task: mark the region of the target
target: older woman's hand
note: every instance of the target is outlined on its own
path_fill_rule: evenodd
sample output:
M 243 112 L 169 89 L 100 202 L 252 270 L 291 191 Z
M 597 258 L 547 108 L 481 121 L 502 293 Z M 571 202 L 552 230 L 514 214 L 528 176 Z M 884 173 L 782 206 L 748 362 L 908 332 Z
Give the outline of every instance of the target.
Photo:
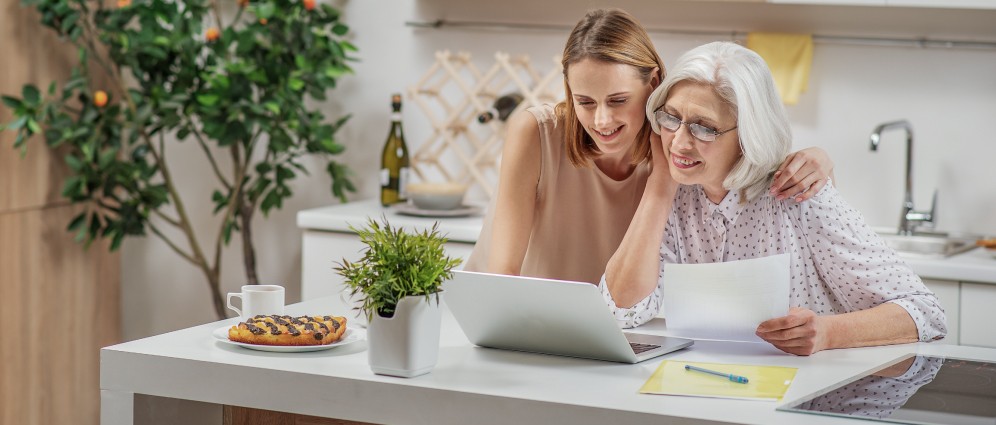
M 783 351 L 792 354 L 806 356 L 828 348 L 828 330 L 824 320 L 809 309 L 797 307 L 792 307 L 787 316 L 771 319 L 761 323 L 756 330 L 756 335 Z
M 780 200 L 792 197 L 798 203 L 809 199 L 821 190 L 827 183 L 832 173 L 833 163 L 825 151 L 815 147 L 801 150 L 790 154 L 779 167 L 774 176 L 775 178 L 770 189 L 771 194 Z

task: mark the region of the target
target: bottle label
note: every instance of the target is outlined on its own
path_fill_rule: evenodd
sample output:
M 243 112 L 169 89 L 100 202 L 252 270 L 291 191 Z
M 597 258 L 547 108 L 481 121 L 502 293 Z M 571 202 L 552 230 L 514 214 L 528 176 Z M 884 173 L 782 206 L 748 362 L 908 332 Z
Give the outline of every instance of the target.
M 402 167 L 399 171 L 399 198 L 403 200 L 407 200 L 407 185 L 409 178 L 409 167 Z
M 390 174 L 388 169 L 386 168 L 382 168 L 380 174 L 380 184 L 382 188 L 385 188 L 389 186 L 390 180 Z

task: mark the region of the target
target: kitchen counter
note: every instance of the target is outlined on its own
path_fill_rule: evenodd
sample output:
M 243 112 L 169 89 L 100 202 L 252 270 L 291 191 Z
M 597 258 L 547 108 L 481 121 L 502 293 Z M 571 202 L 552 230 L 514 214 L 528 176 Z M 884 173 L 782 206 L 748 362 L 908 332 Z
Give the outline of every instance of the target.
M 343 204 L 300 211 L 297 216 L 297 223 L 299 228 L 304 229 L 334 232 L 345 232 L 352 233 L 350 226 L 358 227 L 366 224 L 368 217 L 379 219 L 383 214 L 393 226 L 402 226 L 418 230 L 431 228 L 434 223 L 438 222 L 440 231 L 445 234 L 451 241 L 473 243 L 477 241 L 482 224 L 485 205 L 481 204 L 472 204 L 480 208 L 481 213 L 465 217 L 423 217 L 400 214 L 393 208 L 385 208 L 381 206 L 378 200 L 365 200 Z
M 223 404 L 372 423 L 449 424 L 481 424 L 536 423 L 551 424 L 660 423 L 817 424 L 868 424 L 863 420 L 808 415 L 774 410 L 780 403 L 770 402 L 638 394 L 639 389 L 663 359 L 690 361 L 787 366 L 800 369 L 783 400 L 787 403 L 908 353 L 920 353 L 996 362 L 995 349 L 922 343 L 825 351 L 806 358 L 784 354 L 767 344 L 706 341 L 697 341 L 693 347 L 633 365 L 481 348 L 470 344 L 448 310 L 444 308 L 438 364 L 430 374 L 408 379 L 379 376 L 369 370 L 366 341 L 322 351 L 303 353 L 276 353 L 255 351 L 228 345 L 214 339 L 211 331 L 234 323 L 234 318 L 103 348 L 100 353 L 101 423 L 107 425 L 178 423 L 190 424 L 221 423 Z M 287 306 L 287 314 L 328 314 L 328 297 Z M 636 330 L 654 334 L 665 333 L 658 319 Z
M 298 227 L 306 231 L 350 233 L 349 225 L 363 225 L 369 217 L 380 217 L 382 213 L 395 225 L 412 227 L 419 230 L 431 227 L 433 223 L 438 222 L 440 231 L 447 235 L 451 241 L 473 244 L 477 239 L 483 219 L 482 215 L 459 218 L 432 218 L 405 216 L 390 208 L 382 208 L 376 199 L 300 211 L 297 218 Z M 903 257 L 920 277 L 928 279 L 996 284 L 996 259 L 983 249 L 978 248 L 947 258 L 927 258 L 908 256 Z
M 918 258 L 905 256 L 903 257 L 912 268 L 916 274 L 925 279 L 938 279 L 956 281 L 996 284 L 996 259 L 982 248 L 976 248 L 964 253 L 945 258 Z

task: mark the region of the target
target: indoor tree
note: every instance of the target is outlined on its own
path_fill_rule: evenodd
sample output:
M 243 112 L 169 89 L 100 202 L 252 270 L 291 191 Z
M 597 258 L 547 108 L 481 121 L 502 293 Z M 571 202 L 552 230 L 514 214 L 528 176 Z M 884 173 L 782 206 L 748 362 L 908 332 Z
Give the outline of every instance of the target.
M 26 84 L 19 96 L 3 96 L 2 102 L 14 112 L 12 121 L 0 127 L 17 132 L 14 147 L 24 150 L 34 135 L 63 152 L 70 171 L 61 195 L 87 207 L 67 225 L 86 246 L 99 238 L 110 238 L 112 250 L 119 248 L 124 236 L 154 234 L 205 275 L 219 319 L 226 316 L 220 287 L 221 253 L 234 232 L 241 232 L 243 258 L 248 283 L 257 283 L 255 253 L 252 241 L 252 220 L 257 210 L 266 215 L 293 194 L 288 184 L 305 170 L 303 158 L 320 158 L 331 178 L 331 192 L 341 200 L 354 189 L 345 166 L 332 159 L 345 148 L 334 137 L 349 115 L 329 122 L 316 106 L 343 75 L 352 72 L 349 63 L 356 48 L 344 38 L 349 33 L 336 8 L 310 0 L 117 0 L 116 4 L 101 0 L 21 0 L 24 5 L 36 8 L 44 25 L 78 50 L 78 61 L 68 81 L 51 83 L 45 92 Z M 218 228 L 213 235 L 195 234 L 186 205 L 206 200 L 184 198 L 173 177 L 186 166 L 168 162 L 166 153 L 176 143 L 197 143 L 216 177 L 212 200 Z

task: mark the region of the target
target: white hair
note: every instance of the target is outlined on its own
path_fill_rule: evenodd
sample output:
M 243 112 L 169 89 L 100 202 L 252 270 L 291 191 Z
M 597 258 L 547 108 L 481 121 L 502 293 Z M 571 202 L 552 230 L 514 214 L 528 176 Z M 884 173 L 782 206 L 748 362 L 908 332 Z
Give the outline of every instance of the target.
M 654 111 L 664 104 L 672 87 L 683 80 L 711 85 L 718 96 L 728 104 L 736 119 L 742 156 L 724 180 L 723 187 L 728 190 L 743 190 L 745 194 L 744 202 L 752 201 L 762 194 L 770 184 L 773 173 L 788 154 L 791 147 L 791 132 L 784 108 L 767 65 L 761 57 L 751 50 L 730 42 L 714 42 L 694 48 L 682 55 L 670 69 L 662 82 L 649 97 L 646 112 L 654 131 L 659 134 L 662 130 L 654 117 Z

